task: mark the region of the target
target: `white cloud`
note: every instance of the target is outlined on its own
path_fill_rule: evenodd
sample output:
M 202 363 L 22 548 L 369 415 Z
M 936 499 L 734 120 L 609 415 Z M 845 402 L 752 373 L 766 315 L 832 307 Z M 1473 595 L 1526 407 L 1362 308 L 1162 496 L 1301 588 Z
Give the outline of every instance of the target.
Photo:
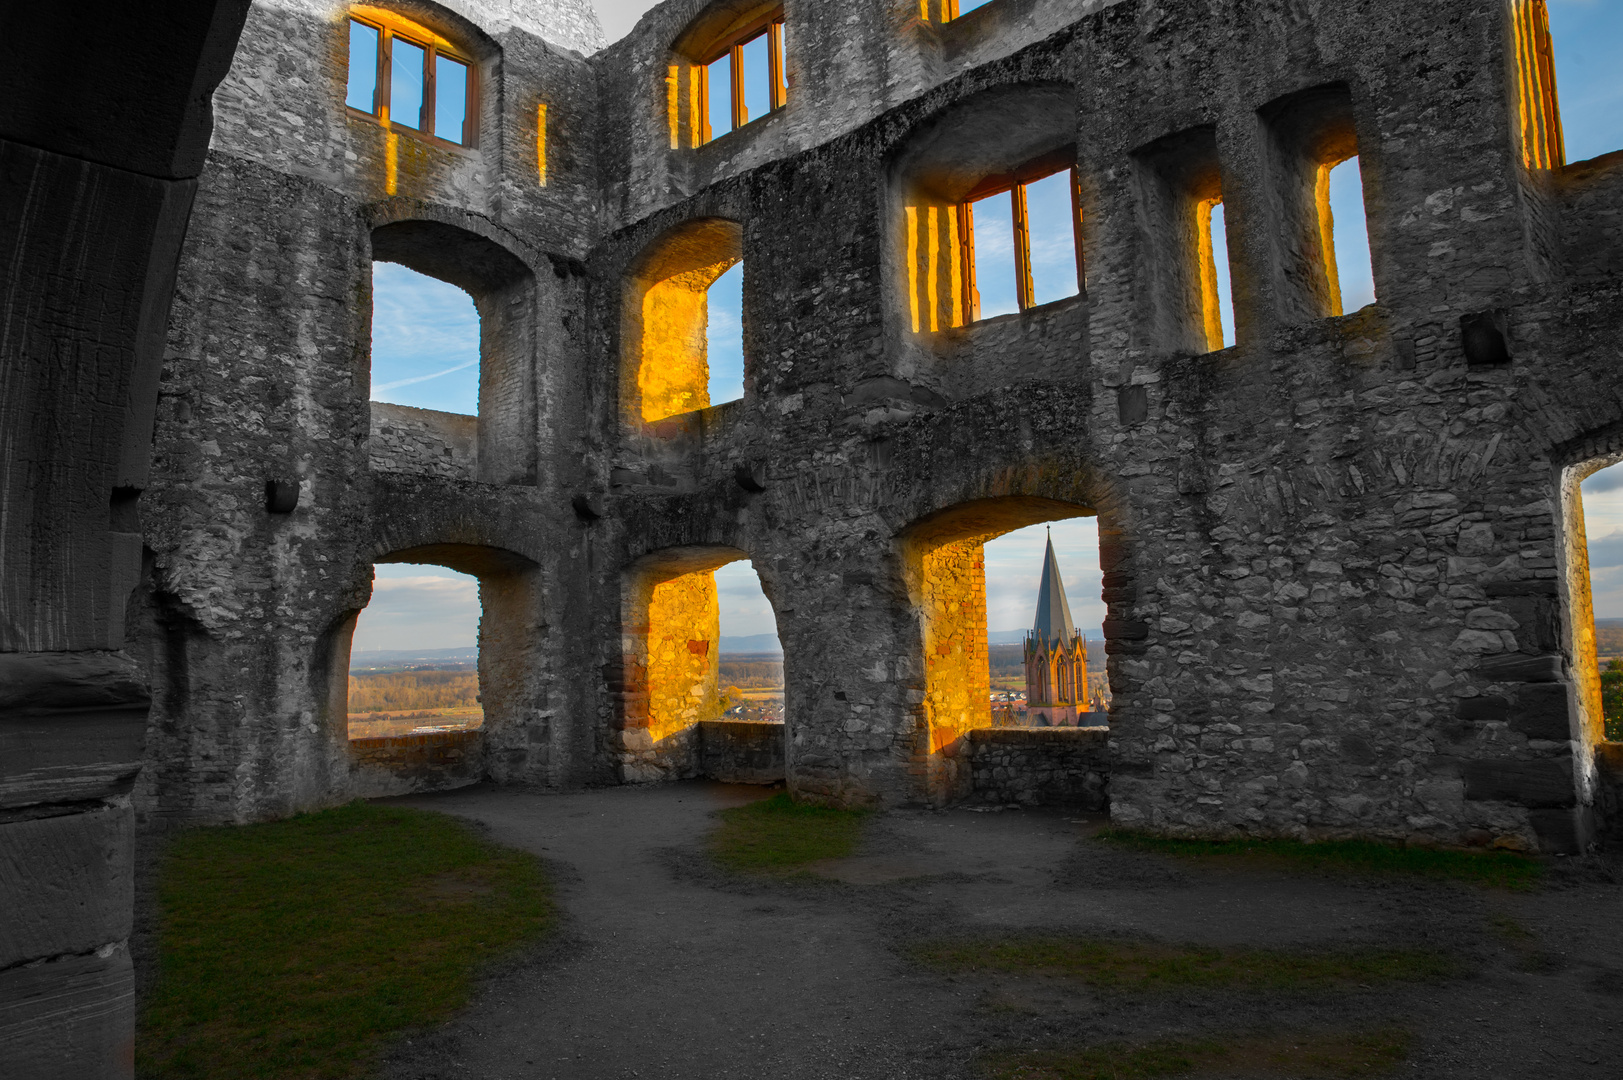
M 990 542 L 985 547 L 988 631 L 995 632 L 1030 628 L 1034 620 L 1036 600 L 1046 542 L 1051 530 L 1056 555 L 1075 624 L 1083 631 L 1097 633 L 1103 621 L 1102 576 L 1099 570 L 1097 518 L 1072 519 L 1021 529 Z
M 476 645 L 480 610 L 477 579 L 442 567 L 405 564 L 383 564 L 376 567 L 372 601 L 359 617 L 352 646 L 354 651 L 462 648 Z

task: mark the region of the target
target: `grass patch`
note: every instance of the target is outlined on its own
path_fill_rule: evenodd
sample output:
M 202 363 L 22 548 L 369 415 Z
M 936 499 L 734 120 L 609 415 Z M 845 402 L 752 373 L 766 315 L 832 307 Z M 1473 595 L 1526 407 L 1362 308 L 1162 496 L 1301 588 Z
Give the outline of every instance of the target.
M 786 792 L 780 792 L 767 799 L 719 812 L 720 824 L 710 835 L 709 850 L 716 860 L 731 870 L 746 872 L 779 872 L 795 870 L 815 861 L 850 856 L 859 842 L 868 811 L 837 809 L 796 803 Z
M 453 817 L 418 810 L 360 803 L 264 825 L 200 829 L 177 836 L 166 854 L 159 884 L 161 973 L 142 1011 L 137 1041 L 139 1074 L 147 1078 L 242 1077 L 334 1080 L 369 1075 L 389 1034 L 445 1018 L 466 1004 L 477 965 L 547 932 L 556 914 L 539 860 L 488 842 Z
M 1138 1080 L 1185 1075 L 1197 1072 L 1252 1076 L 1281 1076 L 1311 1078 L 1351 1078 L 1387 1075 L 1405 1060 L 1414 1042 L 1412 1034 L 1398 1027 L 1371 1031 L 1247 1036 L 1218 1040 L 1158 1043 L 1140 1046 L 1114 1045 L 1076 1050 L 1019 1051 L 988 1054 L 979 1059 L 983 1074 L 994 1080 Z
M 1464 882 L 1482 886 L 1513 890 L 1527 889 L 1538 882 L 1545 867 L 1534 858 L 1506 851 L 1465 851 L 1391 845 L 1369 841 L 1343 840 L 1308 843 L 1281 839 L 1257 839 L 1210 841 L 1164 837 L 1132 830 L 1105 829 L 1097 837 L 1135 850 L 1186 857 L 1237 859 L 1280 867 L 1380 876 L 1406 875 Z
M 1418 949 L 1285 950 L 1229 947 L 1223 948 L 1073 937 L 1032 936 L 998 939 L 923 942 L 910 949 L 913 959 L 944 972 L 993 972 L 1074 978 L 1102 989 L 1121 991 L 1227 987 L 1257 990 L 1307 990 L 1388 982 L 1435 982 L 1456 975 L 1459 965 L 1445 953 Z

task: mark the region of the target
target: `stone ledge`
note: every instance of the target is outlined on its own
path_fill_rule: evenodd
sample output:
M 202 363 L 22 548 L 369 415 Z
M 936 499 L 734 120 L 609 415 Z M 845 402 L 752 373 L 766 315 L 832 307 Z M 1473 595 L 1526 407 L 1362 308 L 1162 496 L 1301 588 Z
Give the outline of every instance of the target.
M 1110 729 L 1106 727 L 1047 727 L 1043 728 L 985 728 L 972 730 L 968 733 L 969 741 L 977 747 L 992 744 L 1017 745 L 1083 743 L 1108 740 Z
M 428 733 L 412 735 L 368 737 L 348 740 L 351 749 L 357 751 L 400 750 L 425 748 L 439 746 L 453 746 L 482 740 L 484 735 L 483 727 L 465 730 Z

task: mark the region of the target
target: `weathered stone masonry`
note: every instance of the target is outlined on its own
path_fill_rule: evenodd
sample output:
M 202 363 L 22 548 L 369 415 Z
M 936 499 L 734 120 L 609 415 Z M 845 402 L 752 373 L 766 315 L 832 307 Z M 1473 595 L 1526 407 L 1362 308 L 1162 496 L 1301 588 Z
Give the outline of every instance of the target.
M 491 779 L 551 788 L 685 774 L 696 750 L 647 735 L 648 569 L 751 559 L 775 608 L 786 655 L 787 781 L 797 795 L 857 804 L 965 796 L 972 768 L 932 659 L 958 655 L 928 600 L 948 544 L 972 580 L 977 544 L 1013 527 L 1089 512 L 1101 521 L 1111 695 L 1109 810 L 1118 823 L 1176 832 L 1370 836 L 1572 849 L 1593 829 L 1599 720 L 1583 636 L 1588 605 L 1575 481 L 1623 454 L 1617 237 L 1623 158 L 1546 169 L 1526 154 L 1509 1 L 1129 0 L 1003 0 L 941 27 L 904 0 L 788 1 L 790 101 L 764 120 L 696 149 L 673 123 L 667 82 L 688 28 L 723 4 L 670 0 L 620 43 L 595 53 L 585 4 L 399 4 L 479 55 L 485 92 L 477 150 L 432 145 L 343 112 L 342 5 L 281 0 L 255 4 L 216 106 L 220 117 L 187 242 L 166 356 L 153 485 L 142 499 L 149 562 L 138 602 L 155 692 L 142 804 L 153 814 L 238 821 L 333 802 L 355 790 L 341 704 L 348 635 L 376 560 L 409 558 L 472 567 L 483 583 L 484 771 Z M 968 327 L 913 332 L 903 210 L 922 182 L 968 181 L 1072 145 L 1082 180 L 1087 294 Z M 648 423 L 625 398 L 643 354 L 627 297 L 667 239 L 712 219 L 736 224 L 745 268 L 745 400 Z M 385 454 L 366 400 L 371 257 L 401 261 L 469 289 L 485 323 L 480 416 L 470 452 L 462 421 L 422 414 Z M 1349 138 L 1361 157 L 1379 304 L 1331 316 L 1301 179 Z M 1239 345 L 1207 353 L 1191 263 L 1193 206 L 1217 184 L 1226 212 Z M 263 486 L 278 477 L 300 485 L 292 514 L 267 514 Z M 1467 345 L 1466 326 L 1508 345 L 1508 358 Z M 974 600 L 941 616 L 976 627 Z

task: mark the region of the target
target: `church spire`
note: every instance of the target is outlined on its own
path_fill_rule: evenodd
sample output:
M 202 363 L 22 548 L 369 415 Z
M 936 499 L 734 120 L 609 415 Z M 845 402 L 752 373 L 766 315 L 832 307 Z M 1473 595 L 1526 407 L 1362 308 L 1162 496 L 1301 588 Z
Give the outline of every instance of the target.
M 1065 591 L 1050 536 L 1048 542 L 1039 587 L 1034 628 L 1034 634 L 1051 642 L 1070 642 L 1076 633 L 1072 620 Z

